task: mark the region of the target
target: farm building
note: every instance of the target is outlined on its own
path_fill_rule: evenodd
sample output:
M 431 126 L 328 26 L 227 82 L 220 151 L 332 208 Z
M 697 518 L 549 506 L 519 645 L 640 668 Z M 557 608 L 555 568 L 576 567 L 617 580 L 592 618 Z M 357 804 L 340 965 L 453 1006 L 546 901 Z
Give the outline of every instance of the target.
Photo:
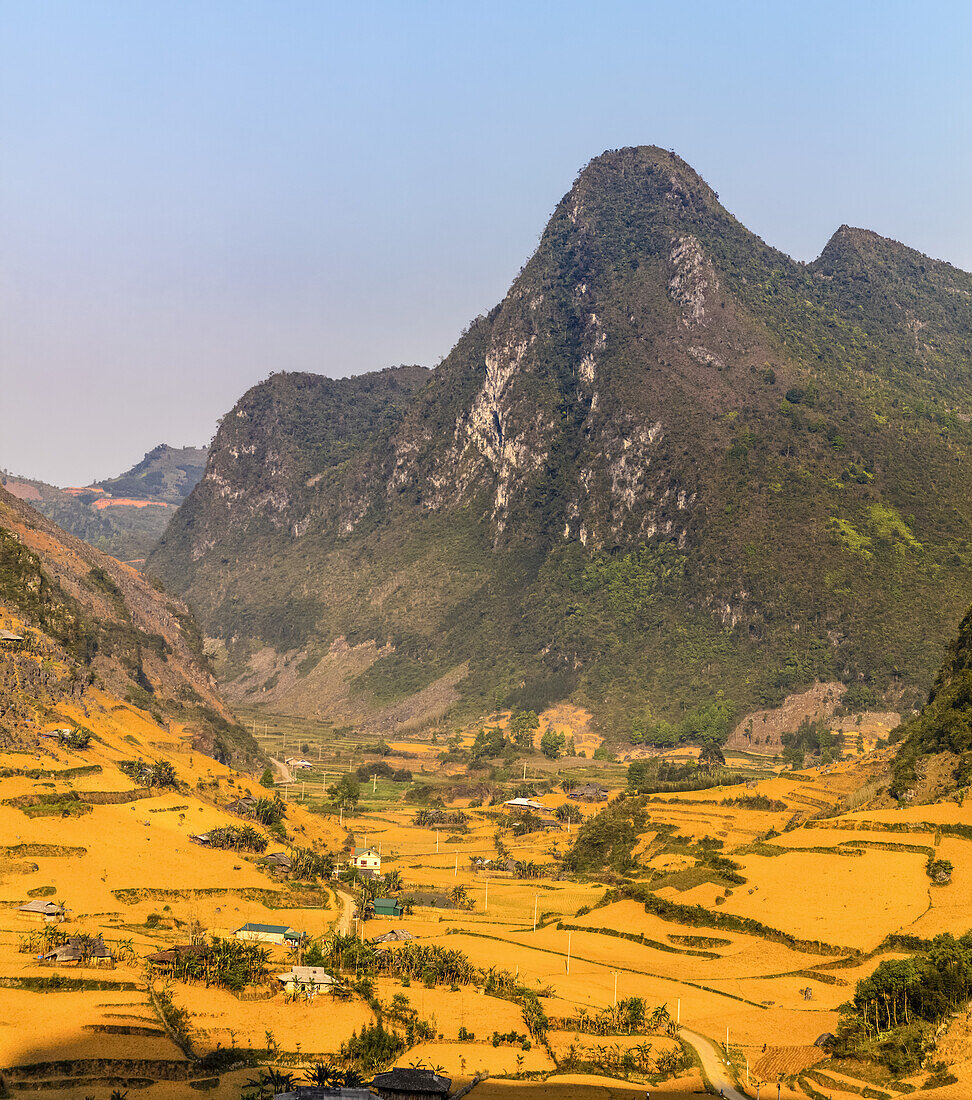
M 414 940 L 414 935 L 406 929 L 393 929 L 377 937 L 373 938 L 371 942 L 375 944 L 394 942 L 405 942 Z
M 365 870 L 371 870 L 379 874 L 381 866 L 381 858 L 378 852 L 373 846 L 361 847 L 355 846 L 351 865 L 360 871 Z
M 313 768 L 313 764 L 305 759 L 290 758 L 286 760 L 286 764 L 293 769 L 308 770 Z
M 39 917 L 47 923 L 57 923 L 65 918 L 65 909 L 58 902 L 41 899 L 35 899 L 20 906 L 18 911 L 33 916 Z
M 321 967 L 309 966 L 294 966 L 287 973 L 277 974 L 277 981 L 282 984 L 287 993 L 302 992 L 308 993 L 329 992 L 336 983 L 334 978 Z
M 60 945 L 49 953 L 39 957 L 42 962 L 51 965 L 59 965 L 69 963 L 79 964 L 84 960 L 93 965 L 114 966 L 114 957 L 100 935 L 93 938 L 85 938 L 78 936 L 69 937 L 66 942 Z
M 374 913 L 375 917 L 401 917 L 403 913 L 403 908 L 399 903 L 397 898 L 374 898 Z
M 448 1096 L 451 1083 L 451 1079 L 443 1077 L 428 1069 L 397 1067 L 388 1072 L 376 1074 L 372 1081 L 372 1088 L 384 1100 L 430 1100 L 430 1098 Z
M 146 957 L 146 962 L 163 973 L 171 972 L 177 963 L 189 957 L 206 958 L 211 952 L 211 946 L 203 944 L 182 944 L 157 952 Z
M 597 784 L 589 783 L 574 788 L 569 792 L 568 797 L 574 800 L 590 802 L 603 802 L 607 801 L 608 795 L 607 790 Z
M 228 812 L 236 813 L 241 816 L 249 816 L 253 811 L 257 801 L 254 797 L 249 796 L 245 796 L 229 804 L 226 808 Z
M 252 923 L 248 923 L 235 931 L 234 935 L 238 940 L 260 942 L 292 946 L 297 945 L 303 938 L 303 933 L 300 933 L 289 927 Z
M 292 861 L 290 856 L 284 852 L 276 852 L 269 854 L 260 861 L 274 869 L 288 874 L 292 868 Z
M 551 812 L 548 808 L 535 800 L 522 797 L 518 797 L 506 801 L 502 804 L 506 807 L 513 810 L 530 810 L 536 812 Z
M 23 641 L 23 636 L 8 630 L 0 630 L 0 643 L 13 644 L 19 643 Z

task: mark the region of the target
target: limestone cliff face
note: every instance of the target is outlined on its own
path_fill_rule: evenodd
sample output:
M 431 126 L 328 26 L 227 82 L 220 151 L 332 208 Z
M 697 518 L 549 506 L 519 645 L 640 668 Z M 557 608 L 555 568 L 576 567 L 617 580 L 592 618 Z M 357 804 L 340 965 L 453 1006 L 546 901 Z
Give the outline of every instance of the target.
M 351 534 L 368 510 L 381 476 L 381 447 L 412 395 L 426 383 L 430 372 L 420 367 L 399 367 L 356 378 L 333 380 L 310 374 L 278 374 L 248 391 L 220 423 L 204 475 L 166 539 L 169 548 L 175 541 L 191 561 L 199 561 L 253 526 L 297 540 L 312 531 Z
M 339 639 L 375 663 L 342 687 L 380 707 L 464 670 L 455 689 L 470 707 L 543 695 L 574 694 L 613 713 L 677 706 L 719 691 L 763 706 L 809 680 L 874 680 L 876 691 L 916 692 L 934 672 L 911 615 L 888 606 L 887 592 L 921 610 L 926 631 L 946 638 L 954 604 L 931 578 L 942 568 L 957 591 L 972 595 L 972 509 L 967 488 L 972 440 L 972 277 L 865 231 L 841 229 L 815 264 L 799 265 L 752 234 L 724 209 L 712 189 L 676 154 L 647 146 L 607 153 L 588 164 L 558 205 L 536 249 L 500 304 L 474 321 L 434 372 L 405 368 L 336 382 L 309 375 L 277 375 L 250 391 L 223 420 L 203 479 L 171 525 L 149 565 L 192 600 L 209 634 L 226 650 L 225 672 L 256 698 L 286 677 L 307 675 Z

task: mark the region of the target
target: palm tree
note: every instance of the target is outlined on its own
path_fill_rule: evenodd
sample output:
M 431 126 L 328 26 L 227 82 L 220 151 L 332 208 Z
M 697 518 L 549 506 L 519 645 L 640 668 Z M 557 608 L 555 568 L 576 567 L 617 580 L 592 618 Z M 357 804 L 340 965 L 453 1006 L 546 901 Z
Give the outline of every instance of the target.
M 138 961 L 140 957 L 134 948 L 133 941 L 129 938 L 118 941 L 116 948 L 116 954 L 119 959 L 125 962 L 134 963 Z
M 318 1062 L 311 1067 L 311 1072 L 306 1078 L 310 1084 L 321 1089 L 333 1087 L 339 1074 L 326 1063 Z

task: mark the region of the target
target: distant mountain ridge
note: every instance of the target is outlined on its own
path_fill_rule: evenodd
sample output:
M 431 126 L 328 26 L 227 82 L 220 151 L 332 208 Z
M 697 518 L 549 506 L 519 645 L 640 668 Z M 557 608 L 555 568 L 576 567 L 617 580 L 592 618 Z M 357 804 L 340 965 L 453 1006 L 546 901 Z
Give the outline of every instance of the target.
M 208 452 L 207 448 L 186 447 L 174 448 L 167 444 L 161 444 L 145 454 L 141 461 L 121 475 L 94 483 L 94 485 L 115 497 L 124 497 L 170 503 L 178 505 L 189 495 L 204 473 Z
M 207 449 L 189 447 L 175 448 L 163 443 L 147 453 L 139 463 L 121 475 L 85 486 L 59 488 L 36 480 L 5 475 L 1 481 L 10 493 L 27 502 L 67 531 L 120 560 L 142 561 L 165 529 L 174 510 L 192 491 L 205 469 Z
M 954 608 L 972 598 L 972 276 L 868 231 L 841 227 L 814 263 L 799 264 L 754 236 L 722 207 L 712 189 L 674 153 L 641 146 L 609 152 L 589 163 L 554 212 L 537 248 L 501 304 L 475 320 L 427 381 L 380 373 L 338 382 L 279 374 L 249 391 L 221 424 L 202 480 L 173 519 L 148 566 L 189 599 L 220 655 L 222 677 L 238 698 L 341 722 L 428 721 L 437 713 L 483 714 L 500 705 L 540 706 L 567 696 L 590 707 L 603 730 L 623 736 L 632 726 L 679 718 L 704 724 L 713 699 L 730 716 L 818 680 L 848 683 L 861 703 L 912 707 L 934 675 L 936 654 L 954 630 Z

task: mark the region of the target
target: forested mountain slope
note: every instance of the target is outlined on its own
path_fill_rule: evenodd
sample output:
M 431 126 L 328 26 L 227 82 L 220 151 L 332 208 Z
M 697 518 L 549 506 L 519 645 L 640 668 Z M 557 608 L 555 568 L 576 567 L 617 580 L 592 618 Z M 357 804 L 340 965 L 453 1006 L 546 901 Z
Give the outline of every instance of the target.
M 894 780 L 891 790 L 897 797 L 907 799 L 914 796 L 915 787 L 927 776 L 931 761 L 944 766 L 936 768 L 938 775 L 931 777 L 948 788 L 968 786 L 972 779 L 972 608 L 970 608 L 946 654 L 946 658 L 925 706 L 919 715 L 899 731 L 904 739 L 895 761 Z M 934 790 L 924 791 L 925 795 L 938 793 Z
M 173 721 L 185 726 L 196 746 L 220 759 L 245 764 L 261 755 L 251 736 L 237 722 L 221 700 L 207 662 L 202 653 L 199 633 L 183 602 L 160 592 L 136 571 L 57 528 L 52 522 L 0 488 L 0 626 L 7 634 L 0 642 L 0 745 L 29 747 L 62 702 L 79 708 L 100 707 L 105 693 L 132 704 L 162 723 Z
M 474 321 L 429 380 L 389 372 L 341 382 L 282 374 L 251 390 L 222 422 L 203 479 L 175 517 L 149 565 L 196 607 L 204 630 L 221 644 L 221 671 L 238 695 L 277 707 L 345 719 L 417 720 L 450 707 L 472 715 L 511 702 L 534 706 L 569 696 L 592 707 L 604 727 L 620 731 L 663 718 L 711 723 L 706 705 L 719 698 L 719 722 L 819 678 L 853 684 L 859 700 L 914 706 L 934 677 L 936 651 L 954 632 L 954 609 L 972 597 L 972 276 L 867 231 L 840 227 L 814 264 L 800 264 L 765 244 L 728 213 L 705 182 L 673 153 L 645 146 L 605 153 L 582 170 L 502 304 Z

